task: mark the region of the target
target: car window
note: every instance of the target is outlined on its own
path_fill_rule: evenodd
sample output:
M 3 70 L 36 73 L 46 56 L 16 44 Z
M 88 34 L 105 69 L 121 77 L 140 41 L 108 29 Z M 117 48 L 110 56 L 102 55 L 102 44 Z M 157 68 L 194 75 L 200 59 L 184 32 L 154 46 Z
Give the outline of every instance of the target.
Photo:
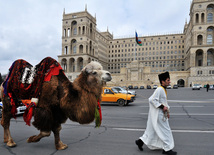
M 112 87 L 112 91 L 115 93 L 119 93 L 118 90 L 117 90 L 113 88 Z
M 118 91 L 120 91 L 120 88 L 112 88 L 115 89 Z

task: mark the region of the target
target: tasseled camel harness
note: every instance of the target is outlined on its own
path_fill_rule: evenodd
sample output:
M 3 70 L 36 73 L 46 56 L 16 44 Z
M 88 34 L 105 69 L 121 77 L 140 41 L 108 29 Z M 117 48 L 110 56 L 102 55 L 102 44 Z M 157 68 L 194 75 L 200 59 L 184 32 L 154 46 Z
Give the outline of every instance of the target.
M 39 64 L 34 67 L 26 61 L 21 59 L 15 61 L 12 65 L 9 70 L 9 73 L 4 83 L 3 82 L 4 92 L 4 96 L 8 96 L 10 100 L 12 106 L 11 113 L 15 119 L 15 115 L 17 112 L 16 107 L 17 109 L 18 102 L 21 100 L 27 107 L 23 116 L 25 123 L 30 126 L 30 120 L 31 120 L 34 108 L 37 106 L 38 100 L 41 93 L 42 86 L 44 81 L 50 81 L 52 76 L 54 75 L 58 75 L 60 70 L 62 70 L 62 68 L 58 62 L 54 59 L 50 57 L 45 57 Z

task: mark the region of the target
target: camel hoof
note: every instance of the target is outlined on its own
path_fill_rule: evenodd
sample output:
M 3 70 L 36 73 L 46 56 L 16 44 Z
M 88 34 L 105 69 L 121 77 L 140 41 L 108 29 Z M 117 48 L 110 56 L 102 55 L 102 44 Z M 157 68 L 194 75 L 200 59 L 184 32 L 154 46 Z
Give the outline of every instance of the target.
M 15 147 L 16 145 L 16 143 L 12 141 L 13 142 L 7 142 L 7 146 L 10 147 Z
M 56 144 L 56 149 L 59 150 L 63 150 L 67 148 L 68 148 L 68 146 L 60 141 L 59 144 Z
M 36 135 L 29 137 L 27 141 L 29 143 L 33 142 L 37 142 L 41 139 L 36 139 Z

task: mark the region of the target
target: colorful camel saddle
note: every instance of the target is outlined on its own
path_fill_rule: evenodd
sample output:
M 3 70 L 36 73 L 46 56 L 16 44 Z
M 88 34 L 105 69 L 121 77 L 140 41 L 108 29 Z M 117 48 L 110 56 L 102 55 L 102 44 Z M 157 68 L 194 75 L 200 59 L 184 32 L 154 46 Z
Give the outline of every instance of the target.
M 26 61 L 22 59 L 16 60 L 12 65 L 9 70 L 9 73 L 4 83 L 3 82 L 4 91 L 4 95 L 6 95 L 10 98 L 12 107 L 11 113 L 15 118 L 16 108 L 20 100 L 30 100 L 34 98 L 38 99 L 40 95 L 43 83 L 43 82 L 48 81 L 50 81 L 52 76 L 54 75 L 58 75 L 60 70 L 62 70 L 62 69 L 59 63 L 54 59 L 50 57 L 45 57 L 39 64 L 35 66 L 33 66 L 29 63 Z M 30 107 L 35 106 L 35 103 L 30 105 Z

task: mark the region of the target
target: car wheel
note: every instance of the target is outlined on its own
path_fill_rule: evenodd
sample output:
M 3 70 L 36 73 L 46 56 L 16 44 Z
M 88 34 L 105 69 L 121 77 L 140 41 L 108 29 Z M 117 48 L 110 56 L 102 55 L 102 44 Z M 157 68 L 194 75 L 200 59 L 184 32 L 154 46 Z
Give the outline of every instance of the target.
M 120 98 L 117 102 L 119 106 L 124 106 L 125 104 L 125 100 L 121 99 Z

